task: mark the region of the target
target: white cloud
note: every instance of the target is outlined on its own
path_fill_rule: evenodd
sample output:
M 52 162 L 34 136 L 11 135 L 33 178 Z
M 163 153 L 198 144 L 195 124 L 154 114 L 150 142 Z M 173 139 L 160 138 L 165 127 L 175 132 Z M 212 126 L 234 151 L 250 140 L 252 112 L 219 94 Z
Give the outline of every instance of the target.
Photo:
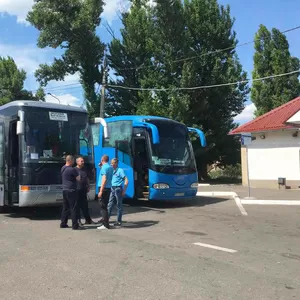
M 117 20 L 118 13 L 122 13 L 127 11 L 128 10 L 130 6 L 130 2 L 127 0 L 106 0 L 105 3 L 104 10 L 101 16 L 102 18 L 107 20 L 107 22 L 111 24 L 116 18 Z
M 28 75 L 30 74 L 34 74 L 35 70 L 38 68 L 39 64 L 44 63 L 49 61 L 50 50 L 40 49 L 33 45 L 24 45 L 20 46 L 5 44 L 0 44 L 0 56 L 4 57 L 11 56 L 15 61 L 19 68 L 24 69 Z
M 45 98 L 46 103 L 47 102 L 64 104 L 65 105 L 76 106 L 80 106 L 82 105 L 82 101 L 76 97 L 70 94 L 56 94 L 52 93 L 52 95 L 47 94 Z
M 0 56 L 11 56 L 15 61 L 19 69 L 24 69 L 27 74 L 27 78 L 25 82 L 25 89 L 35 92 L 39 85 L 34 77 L 34 73 L 38 67 L 42 63 L 50 63 L 53 59 L 54 55 L 54 51 L 50 49 L 40 49 L 33 45 L 22 45 L 22 48 L 19 46 L 0 44 Z M 50 81 L 48 85 L 45 88 L 45 92 L 51 92 L 54 96 L 58 98 L 62 104 L 78 106 L 82 105 L 81 95 L 82 93 L 81 86 L 79 83 L 79 73 L 74 73 L 76 74 L 66 76 L 64 81 Z M 50 95 L 46 95 L 46 101 L 57 103 L 59 101 Z M 71 95 L 74 94 L 78 97 Z
M 65 86 L 69 88 L 76 88 L 81 86 L 79 81 L 80 79 L 78 71 L 77 73 L 76 73 L 72 75 L 67 75 L 64 79 L 63 81 L 50 81 L 47 85 L 46 89 L 53 90 L 59 90 Z
M 147 3 L 147 5 L 151 7 L 155 7 L 157 4 L 155 0 L 149 0 Z
M 4 13 L 17 17 L 17 22 L 29 25 L 26 19 L 28 13 L 31 9 L 34 3 L 34 0 L 0 0 L 0 15 Z M 107 20 L 110 23 L 117 18 L 118 12 L 124 12 L 128 10 L 130 6 L 130 0 L 106 0 L 106 2 L 102 16 L 102 18 Z M 153 0 L 151 0 L 148 2 L 153 3 Z
M 255 107 L 254 103 L 249 103 L 251 104 L 246 105 L 244 109 L 241 113 L 242 114 L 237 115 L 234 119 L 234 121 L 240 124 L 246 123 L 247 122 L 253 120 L 255 111 L 256 111 L 256 107 Z
M 31 9 L 35 1 L 31 0 L 0 0 L 0 13 L 6 13 L 12 16 L 16 16 L 17 17 L 17 21 L 18 23 L 29 24 L 26 20 L 27 14 Z
M 55 50 L 49 49 L 40 49 L 33 45 L 25 45 L 19 46 L 4 44 L 0 44 L 0 56 L 5 57 L 9 56 L 13 58 L 17 65 L 19 69 L 24 69 L 27 75 L 27 79 L 25 83 L 26 88 L 30 90 L 32 89 L 36 89 L 38 85 L 34 76 L 35 72 L 41 63 L 46 63 L 50 64 L 53 60 L 54 55 L 55 57 Z M 74 73 L 76 74 L 66 76 L 64 81 L 50 81 L 46 88 L 50 89 L 55 88 L 55 90 L 59 89 L 65 85 L 71 86 L 75 85 L 79 85 L 79 73 Z

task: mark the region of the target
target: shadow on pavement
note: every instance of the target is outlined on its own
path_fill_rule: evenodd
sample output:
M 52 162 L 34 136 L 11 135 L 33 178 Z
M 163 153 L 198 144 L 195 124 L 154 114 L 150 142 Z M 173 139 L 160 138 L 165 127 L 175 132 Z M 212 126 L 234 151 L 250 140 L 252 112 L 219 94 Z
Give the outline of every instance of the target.
M 10 209 L 8 213 L 5 214 L 5 217 L 14 218 L 27 218 L 31 220 L 37 221 L 48 220 L 60 220 L 61 212 L 61 208 L 59 207 L 15 207 Z
M 113 230 L 118 229 L 130 229 L 145 228 L 157 225 L 160 222 L 158 221 L 148 220 L 144 220 L 142 221 L 124 221 L 122 225 L 122 227 L 117 227 L 111 226 L 112 231 Z M 98 227 L 100 225 L 89 225 L 84 228 L 86 229 L 94 229 Z
M 129 229 L 144 228 L 156 225 L 160 222 L 159 221 L 145 220 L 143 221 L 127 222 L 123 224 L 122 228 Z
M 127 215 L 144 212 L 151 211 L 158 214 L 164 214 L 167 210 L 172 209 L 176 209 L 184 207 L 200 207 L 228 201 L 229 199 L 224 198 L 208 197 L 196 197 L 191 200 L 186 200 L 184 201 L 180 200 L 176 201 L 136 201 L 128 200 L 124 202 L 124 213 Z M 5 214 L 5 217 L 14 218 L 27 218 L 34 221 L 51 220 L 60 220 L 61 212 L 61 207 L 26 207 L 24 208 L 14 207 L 9 209 L 9 212 Z M 89 207 L 91 218 L 97 221 L 101 218 L 100 212 L 99 205 L 97 201 L 89 201 Z M 114 210 L 112 215 L 115 215 L 116 210 Z M 83 217 L 81 213 L 82 219 Z
M 160 213 L 164 213 L 166 212 L 160 209 L 174 209 L 184 207 L 191 207 L 195 206 L 200 207 L 208 205 L 210 205 L 223 202 L 230 200 L 229 198 L 206 197 L 201 197 L 197 196 L 190 200 L 186 200 L 166 201 L 135 201 L 129 200 L 125 202 L 133 208 L 147 208 L 151 210 L 156 211 L 155 210 Z

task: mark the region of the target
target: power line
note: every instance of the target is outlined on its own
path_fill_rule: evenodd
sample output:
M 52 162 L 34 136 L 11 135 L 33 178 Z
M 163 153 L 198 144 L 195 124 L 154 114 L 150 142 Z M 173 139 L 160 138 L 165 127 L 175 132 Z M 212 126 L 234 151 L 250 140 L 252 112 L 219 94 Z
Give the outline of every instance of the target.
M 211 51 L 206 52 L 199 55 L 183 58 L 174 60 L 169 63 L 174 63 L 191 60 L 214 54 L 223 52 L 237 48 L 252 44 L 256 41 L 254 40 L 252 40 L 247 42 L 233 46 L 228 47 Z M 120 71 L 133 70 L 137 70 L 142 69 L 148 67 L 143 64 L 141 66 L 137 67 L 118 69 Z M 300 26 L 297 26 L 292 28 L 282 31 L 281 33 L 283 34 L 286 33 L 300 29 Z
M 252 40 L 244 43 L 229 47 L 221 49 L 219 49 L 200 54 L 201 55 L 184 58 L 178 59 L 170 62 L 173 63 L 191 60 L 197 58 L 210 55 L 217 53 L 223 52 L 229 50 L 244 46 L 251 44 L 255 42 L 256 41 Z M 81 83 L 79 81 L 78 83 L 68 84 L 54 87 L 44 88 L 48 91 L 52 91 L 64 89 L 67 87 L 77 88 L 81 87 Z M 144 65 L 144 62 L 141 66 L 137 67 L 119 69 L 120 71 L 131 70 L 137 70 L 149 67 Z M 286 33 L 300 29 L 300 25 L 295 27 L 294 27 L 281 32 L 282 34 Z M 36 92 L 38 90 L 32 90 L 32 92 Z
M 172 62 L 177 62 L 189 60 L 205 56 L 230 50 L 244 46 L 255 43 L 255 40 L 252 40 L 238 45 L 225 48 L 216 50 L 214 51 L 210 51 L 206 53 L 202 54 L 198 56 L 194 56 L 192 57 L 175 60 Z M 282 34 L 290 32 L 296 30 L 300 29 L 300 26 L 296 26 L 298 27 L 291 28 L 281 32 Z
M 170 90 L 174 91 L 179 90 L 193 90 L 204 89 L 222 87 L 241 84 L 252 82 L 255 82 L 264 80 L 269 79 L 286 76 L 298 73 L 300 73 L 300 70 L 294 70 L 296 71 L 269 76 L 264 77 L 255 79 L 248 79 L 240 81 L 228 83 L 212 85 L 199 86 L 195 87 L 167 88 L 143 88 L 129 87 L 117 85 L 106 85 L 112 88 L 141 91 L 168 91 Z

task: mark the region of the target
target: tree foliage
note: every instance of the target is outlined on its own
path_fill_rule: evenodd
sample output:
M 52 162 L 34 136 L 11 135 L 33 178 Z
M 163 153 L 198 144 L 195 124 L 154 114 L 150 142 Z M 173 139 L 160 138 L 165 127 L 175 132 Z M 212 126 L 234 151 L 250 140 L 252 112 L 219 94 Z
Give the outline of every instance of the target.
M 0 105 L 2 105 L 15 100 L 39 100 L 39 96 L 41 96 L 42 90 L 34 96 L 32 93 L 24 89 L 24 82 L 26 78 L 26 72 L 23 70 L 19 70 L 14 60 L 10 57 L 5 58 L 0 56 Z
M 246 74 L 243 70 L 234 48 L 237 43 L 236 35 L 233 29 L 234 20 L 230 14 L 230 8 L 218 4 L 217 0 L 187 0 L 183 2 L 179 0 L 157 0 L 155 6 L 148 6 L 146 0 L 134 0 L 130 12 L 123 14 L 122 19 L 124 27 L 121 32 L 122 39 L 113 39 L 109 46 L 110 54 L 109 59 L 117 77 L 111 84 L 133 87 L 167 89 L 163 91 L 138 91 L 115 88 L 110 90 L 110 102 L 107 107 L 111 114 L 118 114 L 122 113 L 159 115 L 171 118 L 199 128 L 203 129 L 207 137 L 209 147 L 207 152 L 198 146 L 198 142 L 194 143 L 198 166 L 205 173 L 206 164 L 217 162 L 221 165 L 236 163 L 239 159 L 239 144 L 234 137 L 228 136 L 228 132 L 236 126 L 233 122 L 233 117 L 240 113 L 249 90 L 246 84 L 214 88 L 182 90 L 176 88 L 203 86 L 246 80 Z M 229 50 L 223 51 L 216 51 L 225 48 Z
M 96 33 L 96 29 L 100 24 L 100 16 L 103 10 L 103 0 L 36 0 L 32 10 L 28 14 L 27 19 L 32 25 L 40 31 L 38 42 L 38 47 L 43 48 L 50 47 L 55 49 L 59 47 L 64 51 L 61 58 L 55 58 L 52 65 L 42 64 L 36 73 L 37 80 L 44 86 L 51 80 L 63 80 L 66 75 L 79 72 L 81 82 L 85 93 L 85 97 L 91 105 L 91 114 L 95 114 L 99 109 L 99 100 L 95 91 L 95 83 L 101 83 L 101 71 L 100 66 L 102 62 L 105 45 L 100 40 Z
M 255 42 L 254 69 L 252 75 L 253 79 L 291 72 L 300 69 L 299 59 L 291 56 L 289 49 L 289 45 L 285 35 L 275 28 L 270 32 L 265 26 L 261 25 L 255 37 Z M 251 92 L 251 98 L 257 108 L 256 115 L 258 116 L 264 114 L 277 107 L 299 96 L 300 90 L 300 86 L 298 78 L 300 72 L 292 75 L 254 82 Z

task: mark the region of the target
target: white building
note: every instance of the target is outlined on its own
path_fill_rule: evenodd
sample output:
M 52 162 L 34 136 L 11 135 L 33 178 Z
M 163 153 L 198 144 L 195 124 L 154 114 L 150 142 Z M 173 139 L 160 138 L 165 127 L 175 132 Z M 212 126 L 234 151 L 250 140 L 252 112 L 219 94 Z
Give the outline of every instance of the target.
M 295 99 L 233 130 L 230 134 L 241 135 L 243 141 L 249 140 L 245 143 L 242 142 L 241 155 L 243 185 L 247 187 L 249 175 L 250 186 L 260 188 L 278 188 L 284 186 L 288 188 L 298 188 L 300 185 L 300 134 L 299 130 L 300 124 L 300 97 Z M 243 137 L 248 135 L 251 133 L 252 138 Z

